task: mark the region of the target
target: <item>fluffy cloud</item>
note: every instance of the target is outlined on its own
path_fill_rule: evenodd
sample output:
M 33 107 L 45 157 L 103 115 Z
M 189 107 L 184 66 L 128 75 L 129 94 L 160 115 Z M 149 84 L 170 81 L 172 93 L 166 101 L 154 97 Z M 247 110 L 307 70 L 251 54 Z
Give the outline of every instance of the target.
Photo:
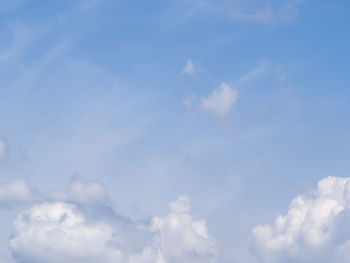
M 70 185 L 67 192 L 55 192 L 49 193 L 49 197 L 55 200 L 64 201 L 71 201 L 84 203 L 96 201 L 101 201 L 109 199 L 107 193 L 105 189 L 100 183 L 96 182 L 90 182 L 86 183 L 80 180 L 74 180 Z
M 195 67 L 193 61 L 190 59 L 188 59 L 185 66 L 182 71 L 181 73 L 183 74 L 187 74 L 188 75 L 193 76 L 195 72 Z
M 208 98 L 204 98 L 201 100 L 203 108 L 218 115 L 223 116 L 224 116 L 230 112 L 237 99 L 238 92 L 234 89 L 228 84 L 224 82 L 221 85 L 218 89 L 214 90 Z
M 16 202 L 25 202 L 32 201 L 38 199 L 38 197 L 30 188 L 24 180 L 15 180 L 8 183 L 0 185 L 0 202 L 3 203 L 7 203 L 5 204 Z
M 216 262 L 216 253 L 217 255 L 215 240 L 208 235 L 205 220 L 195 221 L 189 213 L 190 209 L 190 203 L 188 197 L 182 196 L 177 201 L 170 204 L 170 213 L 164 218 L 154 217 L 151 229 L 155 234 L 155 243 L 162 253 L 165 258 L 170 262 L 179 262 L 186 263 L 199 262 L 203 263 L 208 262 Z
M 319 182 L 317 190 L 309 196 L 299 196 L 293 200 L 285 217 L 280 214 L 277 218 L 274 226 L 266 225 L 262 225 L 253 229 L 253 250 L 261 262 L 333 262 L 349 262 L 350 256 L 350 237 L 349 224 L 350 200 L 350 178 L 327 177 Z
M 173 263 L 177 262 L 190 263 L 209 263 L 216 262 L 216 252 L 215 240 L 208 235 L 206 225 L 204 220 L 195 221 L 189 213 L 190 208 L 189 199 L 185 197 L 181 197 L 170 205 L 170 212 L 165 218 L 157 217 L 153 218 L 152 223 L 147 227 L 136 226 L 140 236 L 146 231 L 152 238 L 145 242 L 140 250 L 130 249 L 133 245 L 125 242 L 135 243 L 140 237 L 134 232 L 128 232 L 130 228 L 106 222 L 90 222 L 88 218 L 81 213 L 76 205 L 59 202 L 48 202 L 37 205 L 19 214 L 13 224 L 13 232 L 9 244 L 15 261 L 19 263 L 69 262 L 76 263 L 100 262 L 109 263 Z
M 40 263 L 49 262 L 53 263 L 70 262 L 74 263 L 83 262 L 121 262 L 122 257 L 122 253 L 112 245 L 117 241 L 114 237 L 114 229 L 107 224 L 102 223 L 92 224 L 88 224 L 85 220 L 84 216 L 77 211 L 75 206 L 70 204 L 55 202 L 57 203 L 45 203 L 35 206 L 24 212 L 18 215 L 13 224 L 13 236 L 10 241 L 9 246 L 12 251 L 15 260 L 22 263 L 27 262 L 33 262 Z

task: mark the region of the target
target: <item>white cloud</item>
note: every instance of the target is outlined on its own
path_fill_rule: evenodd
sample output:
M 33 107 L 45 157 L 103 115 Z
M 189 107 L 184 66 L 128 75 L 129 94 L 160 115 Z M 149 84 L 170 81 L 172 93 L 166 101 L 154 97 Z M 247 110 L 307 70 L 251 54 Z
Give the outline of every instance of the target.
M 186 263 L 199 262 L 203 263 L 208 262 L 216 262 L 217 253 L 215 240 L 207 234 L 206 222 L 203 220 L 195 221 L 189 213 L 190 211 L 190 203 L 188 197 L 182 196 L 177 201 L 170 204 L 170 213 L 164 218 L 154 217 L 151 229 L 155 234 L 155 243 L 165 258 L 170 262 L 179 262 Z
M 55 192 L 49 193 L 49 198 L 60 201 L 72 201 L 84 203 L 88 202 L 99 201 L 104 201 L 108 199 L 107 193 L 104 187 L 100 183 L 96 182 L 90 182 L 86 183 L 80 180 L 76 180 L 71 183 L 67 192 Z
M 74 263 L 83 262 L 121 262 L 122 257 L 122 253 L 112 245 L 116 242 L 114 230 L 112 227 L 104 223 L 88 224 L 82 214 L 77 211 L 75 206 L 70 204 L 55 202 L 57 203 L 45 203 L 35 206 L 24 212 L 18 215 L 13 224 L 13 235 L 9 243 L 9 246 L 14 256 L 15 262 L 31 262 L 42 263 L 46 262 L 55 263 L 70 262 Z
M 24 180 L 15 180 L 8 183 L 0 185 L 0 202 L 4 203 L 21 202 L 26 202 L 36 200 L 38 199 L 38 196 L 34 193 L 33 192 Z
M 183 69 L 181 73 L 184 74 L 186 74 L 192 76 L 194 75 L 196 70 L 195 67 L 195 66 L 192 60 L 190 59 L 188 59 L 184 68 Z
M 127 227 L 120 226 L 121 222 L 117 225 L 107 221 L 89 222 L 88 218 L 81 213 L 76 205 L 60 202 L 44 203 L 34 206 L 18 215 L 13 224 L 13 232 L 9 244 L 15 261 L 19 263 L 42 263 L 46 262 L 55 263 L 67 262 L 78 263 L 100 262 L 107 263 L 173 263 L 177 262 L 188 263 L 216 263 L 217 253 L 215 240 L 208 235 L 205 220 L 195 221 L 190 214 L 190 205 L 188 197 L 181 197 L 176 201 L 170 204 L 170 212 L 165 218 L 155 217 L 150 225 L 139 229 L 136 234 Z M 142 232 L 146 232 L 153 237 L 144 243 L 140 250 L 130 249 L 139 238 L 138 233 L 142 236 Z
M 310 196 L 299 196 L 293 200 L 285 217 L 280 214 L 277 218 L 274 226 L 266 225 L 262 225 L 253 229 L 253 251 L 261 262 L 333 262 L 350 262 L 345 260 L 346 257 L 350 258 L 350 253 L 348 249 L 350 242 L 350 233 L 345 231 L 349 224 L 347 212 L 350 212 L 350 178 L 327 177 L 319 182 L 317 191 Z
M 224 82 L 223 82 L 220 87 L 212 92 L 210 96 L 206 98 L 202 98 L 201 103 L 202 101 L 202 106 L 207 110 L 221 116 L 224 116 L 228 114 L 231 110 L 237 99 L 238 92 L 234 89 L 228 84 Z

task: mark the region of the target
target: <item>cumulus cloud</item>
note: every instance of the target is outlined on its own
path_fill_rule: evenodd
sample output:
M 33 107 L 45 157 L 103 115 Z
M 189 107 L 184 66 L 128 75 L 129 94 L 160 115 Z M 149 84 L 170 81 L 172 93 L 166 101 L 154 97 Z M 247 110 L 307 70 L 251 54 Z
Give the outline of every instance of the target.
M 224 82 L 223 82 L 218 89 L 214 90 L 210 95 L 210 96 L 206 98 L 202 98 L 201 102 L 203 107 L 208 111 L 212 112 L 218 115 L 223 116 L 227 115 L 231 110 L 233 106 L 236 102 L 238 93 L 237 90 L 233 89 L 230 85 Z
M 117 241 L 114 237 L 114 229 L 107 224 L 103 223 L 90 224 L 86 222 L 84 216 L 78 212 L 75 206 L 70 204 L 55 202 L 57 203 L 45 203 L 35 206 L 24 212 L 18 215 L 13 224 L 13 235 L 9 243 L 9 246 L 17 263 L 32 262 L 40 263 L 49 262 L 53 263 L 70 262 L 74 263 L 83 262 L 121 262 L 122 257 L 122 253 L 112 245 Z
M 190 59 L 188 59 L 185 66 L 182 71 L 182 72 L 180 73 L 185 74 L 192 76 L 194 75 L 196 70 L 195 71 L 195 66 L 192 60 Z
M 70 185 L 66 192 L 52 192 L 48 194 L 51 199 L 62 201 L 71 201 L 84 203 L 98 201 L 103 201 L 108 199 L 107 193 L 103 185 L 97 182 L 88 182 L 86 183 L 80 180 L 74 180 Z
M 155 243 L 165 258 L 170 262 L 175 262 L 190 263 L 199 262 L 203 263 L 208 262 L 216 262 L 216 256 L 217 252 L 216 247 L 215 240 L 207 234 L 206 222 L 203 220 L 195 221 L 190 214 L 190 202 L 187 196 L 182 196 L 177 201 L 170 204 L 170 213 L 165 218 L 155 217 L 152 223 L 151 231 L 155 233 Z
M 137 251 L 129 248 L 134 244 L 124 244 L 127 242 L 134 243 L 140 238 L 133 232 L 128 232 L 127 227 L 118 227 L 114 224 L 106 221 L 92 222 L 80 211 L 76 205 L 60 202 L 47 202 L 34 206 L 18 215 L 13 224 L 13 232 L 9 244 L 15 261 L 19 263 L 28 263 L 32 262 L 41 263 L 47 262 L 54 263 L 68 262 L 77 263 L 102 262 L 107 263 L 111 262 L 130 263 L 173 263 L 177 262 L 190 263 L 216 263 L 216 247 L 215 240 L 208 235 L 205 220 L 195 221 L 190 214 L 190 203 L 188 197 L 181 197 L 170 205 L 170 213 L 164 217 L 154 217 L 149 227 L 136 227 L 140 233 L 147 232 L 152 238 L 144 244 L 142 248 Z
M 8 183 L 0 185 L 0 202 L 3 203 L 10 204 L 8 203 L 19 202 L 26 202 L 36 200 L 38 199 L 38 197 L 30 188 L 27 183 L 23 180 L 15 180 Z
M 349 223 L 350 201 L 350 178 L 329 177 L 319 181 L 317 191 L 307 196 L 299 196 L 293 200 L 286 215 L 280 215 L 277 217 L 274 225 L 263 225 L 255 227 L 252 231 L 253 237 L 253 251 L 261 262 L 271 263 L 274 262 L 337 262 L 349 262 L 350 256 L 350 227 Z

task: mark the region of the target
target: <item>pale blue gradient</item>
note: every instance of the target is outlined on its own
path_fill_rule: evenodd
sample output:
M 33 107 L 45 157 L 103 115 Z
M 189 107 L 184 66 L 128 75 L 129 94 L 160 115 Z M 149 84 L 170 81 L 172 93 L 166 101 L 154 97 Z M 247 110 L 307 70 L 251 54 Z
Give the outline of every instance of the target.
M 25 179 L 32 188 L 44 193 L 54 190 L 64 190 L 74 178 L 102 182 L 120 213 L 139 221 L 166 212 L 168 203 L 184 193 L 191 197 L 194 213 L 207 219 L 209 232 L 217 239 L 221 262 L 256 262 L 250 251 L 250 230 L 256 225 L 272 222 L 278 213 L 285 212 L 292 198 L 314 187 L 317 181 L 327 176 L 348 176 L 350 168 L 350 111 L 349 24 L 350 2 L 343 0 L 267 1 L 203 1 L 191 0 L 169 1 L 160 0 L 40 1 L 33 0 L 17 1 L 0 0 L 0 135 L 7 143 L 9 151 L 0 168 L 0 184 L 19 178 Z M 224 81 L 238 90 L 238 99 L 231 112 L 222 119 L 202 109 L 199 99 L 209 96 Z M 0 258 L 9 259 L 10 253 L 6 246 L 11 221 L 20 208 L 5 209 L 1 210 Z M 197 69 L 193 76 L 180 74 L 189 58 Z M 181 101 L 192 94 L 197 95 L 194 104 L 189 109 Z M 268 6 L 273 15 L 263 13 Z

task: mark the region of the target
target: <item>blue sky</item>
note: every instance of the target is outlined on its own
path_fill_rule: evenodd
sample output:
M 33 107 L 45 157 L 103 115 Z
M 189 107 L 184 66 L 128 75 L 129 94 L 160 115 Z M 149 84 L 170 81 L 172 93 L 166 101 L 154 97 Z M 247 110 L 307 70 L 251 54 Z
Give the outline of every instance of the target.
M 0 210 L 1 216 L 0 263 L 85 262 L 171 263 L 218 262 L 311 262 L 310 257 L 325 260 L 320 248 L 336 251 L 326 260 L 336 262 L 349 262 L 347 236 L 340 238 L 337 230 L 329 234 L 326 230 L 344 226 L 348 202 L 347 195 L 350 146 L 349 104 L 349 52 L 350 38 L 348 33 L 350 2 L 342 0 L 327 1 L 323 0 L 180 0 L 176 1 L 72 0 L 66 1 L 0 0 Z M 286 222 L 293 222 L 294 208 L 305 213 L 303 224 L 281 230 L 274 222 L 279 214 L 285 215 Z M 71 241 L 76 236 L 82 249 L 96 254 L 83 256 L 69 247 L 52 244 L 53 240 Z M 314 222 L 319 242 L 315 242 L 308 231 L 310 222 Z M 52 224 L 65 235 L 57 237 L 50 234 Z M 66 225 L 56 218 L 49 217 L 56 213 L 70 220 Z M 43 235 L 43 239 L 32 236 L 27 228 Z M 182 223 L 174 231 L 172 223 L 174 218 Z M 112 240 L 118 249 L 103 246 Z M 335 201 L 339 206 L 327 205 L 326 199 Z M 38 223 L 36 215 L 41 214 L 46 221 Z M 97 242 L 85 242 L 87 233 Z M 269 223 L 272 232 L 259 227 Z M 282 245 L 275 240 L 293 240 Z M 344 192 L 344 200 L 338 197 L 338 191 Z M 298 196 L 304 200 L 302 206 L 296 201 Z M 63 258 L 49 258 L 57 253 Z M 113 239 L 121 232 L 119 242 Z M 188 235 L 195 236 L 189 243 Z

